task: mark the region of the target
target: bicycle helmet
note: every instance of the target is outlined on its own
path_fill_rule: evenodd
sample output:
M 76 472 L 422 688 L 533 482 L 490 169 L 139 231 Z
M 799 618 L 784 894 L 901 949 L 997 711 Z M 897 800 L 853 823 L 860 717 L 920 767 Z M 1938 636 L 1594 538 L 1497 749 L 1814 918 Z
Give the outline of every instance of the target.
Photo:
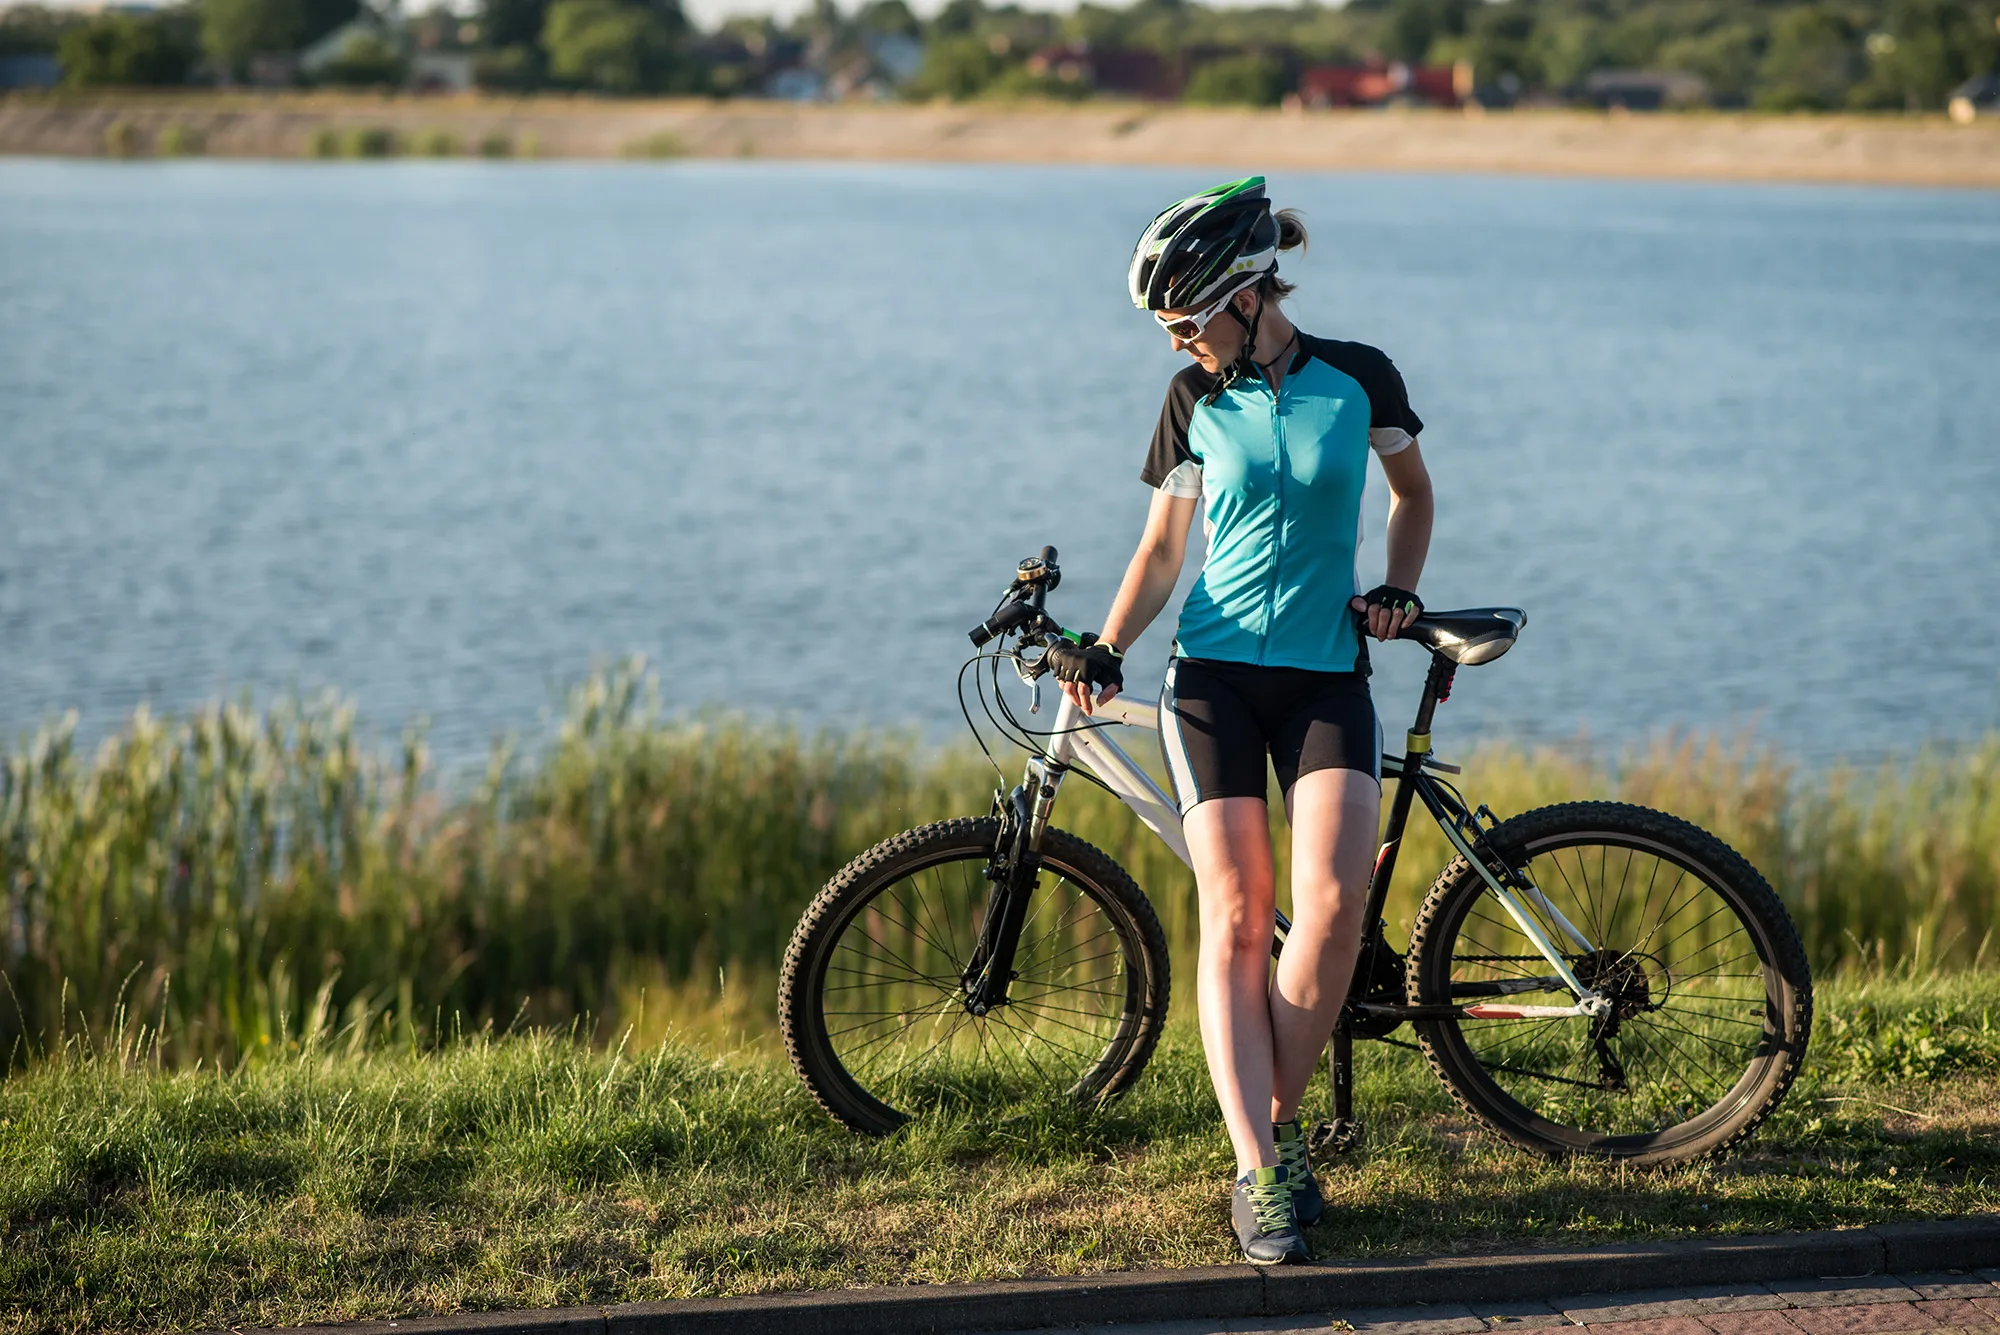
M 1182 200 L 1160 213 L 1138 240 L 1127 276 L 1131 299 L 1139 309 L 1153 311 L 1199 307 L 1257 277 L 1276 270 L 1279 235 L 1261 175 L 1213 187 Z

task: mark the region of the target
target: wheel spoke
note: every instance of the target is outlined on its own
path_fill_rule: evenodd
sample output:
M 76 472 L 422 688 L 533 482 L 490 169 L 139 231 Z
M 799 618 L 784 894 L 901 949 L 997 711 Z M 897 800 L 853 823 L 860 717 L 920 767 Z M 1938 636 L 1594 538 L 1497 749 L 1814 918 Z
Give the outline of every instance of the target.
M 1579 807 L 1573 816 L 1556 808 L 1532 816 L 1539 834 L 1495 835 L 1495 847 L 1541 894 L 1523 897 L 1526 911 L 1563 953 L 1570 970 L 1610 1007 L 1600 1018 L 1465 1018 L 1419 1024 L 1419 1034 L 1453 1087 L 1515 1138 L 1556 1149 L 1627 1145 L 1611 1152 L 1675 1157 L 1676 1133 L 1690 1145 L 1730 1133 L 1742 1118 L 1695 1120 L 1725 1102 L 1768 1061 L 1797 1061 L 1765 1038 L 1790 1002 L 1774 992 L 1768 950 L 1797 936 L 1765 888 L 1749 902 L 1713 878 L 1730 872 L 1728 850 L 1695 852 L 1704 836 L 1666 818 L 1628 808 Z M 1547 977 L 1548 970 L 1522 928 L 1470 870 L 1433 893 L 1411 946 L 1426 1002 L 1477 995 L 1478 985 Z M 1565 916 L 1590 936 L 1591 950 L 1581 950 L 1555 922 Z M 1768 1082 L 1760 1112 L 1789 1083 L 1790 1065 L 1775 1084 Z M 1575 821 L 1575 834 L 1561 830 L 1562 819 Z
M 810 982 L 817 1048 L 802 1048 L 788 1030 L 795 1057 L 826 1104 L 855 1125 L 884 1130 L 881 1107 L 900 1120 L 942 1101 L 997 1108 L 1066 1091 L 1089 1098 L 1130 1078 L 1132 1044 L 1142 1041 L 1149 1052 L 1160 1022 L 1159 1009 L 1133 1011 L 1134 988 L 1146 989 L 1145 958 L 1163 958 L 1163 945 L 1148 945 L 1123 901 L 1064 860 L 1059 844 L 1044 853 L 1046 873 L 1023 922 L 1006 1002 L 978 1016 L 962 980 L 993 892 L 984 872 L 991 855 L 991 837 L 951 832 L 964 843 L 916 867 L 858 884 L 822 947 Z

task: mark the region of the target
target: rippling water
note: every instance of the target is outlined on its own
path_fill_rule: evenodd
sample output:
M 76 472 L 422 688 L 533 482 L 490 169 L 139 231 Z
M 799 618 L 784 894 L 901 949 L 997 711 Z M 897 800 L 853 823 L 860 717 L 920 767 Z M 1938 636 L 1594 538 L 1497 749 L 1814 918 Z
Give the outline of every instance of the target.
M 1121 294 L 1126 249 L 1156 208 L 1216 173 L 1150 170 L 756 164 L 121 164 L 11 160 L 0 164 L 0 726 L 10 736 L 70 707 L 101 732 L 142 699 L 173 708 L 243 688 L 340 687 L 383 729 L 424 714 L 440 751 L 468 756 L 499 731 L 532 731 L 559 687 L 604 657 L 645 653 L 674 700 L 832 724 L 909 723 L 946 735 L 965 629 L 987 612 L 1017 557 L 1056 543 L 1067 575 L 1051 609 L 1077 627 L 1098 624 L 1147 503 L 1136 473 L 1175 357 Z M 1294 312 L 1307 330 L 1382 345 L 1406 373 L 1439 492 L 1439 530 L 1422 590 L 1433 606 L 1518 603 L 1532 620 L 1514 655 L 1463 677 L 1440 734 L 1627 740 L 1672 727 L 1743 728 L 1807 758 L 1867 757 L 2000 724 L 2000 193 L 1290 173 L 1272 185 L 1314 228 Z M 1378 693 L 1392 722 L 1409 707 L 1415 653 L 1381 651 Z M 1157 681 L 1166 634 L 1140 641 L 1142 669 Z

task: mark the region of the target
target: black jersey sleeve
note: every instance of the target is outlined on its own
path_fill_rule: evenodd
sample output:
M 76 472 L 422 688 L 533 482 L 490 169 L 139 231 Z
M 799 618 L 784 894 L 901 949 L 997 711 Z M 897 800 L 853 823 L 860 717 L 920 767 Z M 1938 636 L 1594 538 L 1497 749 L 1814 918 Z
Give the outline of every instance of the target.
M 1158 488 L 1180 463 L 1196 458 L 1189 445 L 1189 429 L 1195 406 L 1213 387 L 1213 377 L 1197 366 L 1190 366 L 1178 373 L 1170 383 L 1140 476 L 1149 487 Z
M 1370 429 L 1392 428 L 1401 430 L 1413 438 L 1421 434 L 1423 423 L 1410 405 L 1404 380 L 1387 354 L 1369 345 L 1307 337 L 1303 341 L 1309 353 L 1355 379 L 1368 395 L 1371 410 Z

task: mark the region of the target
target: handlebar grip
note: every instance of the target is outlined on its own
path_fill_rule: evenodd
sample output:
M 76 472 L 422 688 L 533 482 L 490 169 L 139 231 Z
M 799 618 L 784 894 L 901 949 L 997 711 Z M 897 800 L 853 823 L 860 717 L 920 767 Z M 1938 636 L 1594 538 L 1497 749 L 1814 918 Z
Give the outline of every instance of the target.
M 1044 563 L 1052 566 L 1057 564 L 1057 549 L 1052 546 L 1046 545 L 1041 549 L 1040 558 Z
M 1022 602 L 1010 601 L 986 621 L 968 633 L 969 638 L 975 647 L 980 647 L 1024 623 L 1034 615 L 1035 609 Z

